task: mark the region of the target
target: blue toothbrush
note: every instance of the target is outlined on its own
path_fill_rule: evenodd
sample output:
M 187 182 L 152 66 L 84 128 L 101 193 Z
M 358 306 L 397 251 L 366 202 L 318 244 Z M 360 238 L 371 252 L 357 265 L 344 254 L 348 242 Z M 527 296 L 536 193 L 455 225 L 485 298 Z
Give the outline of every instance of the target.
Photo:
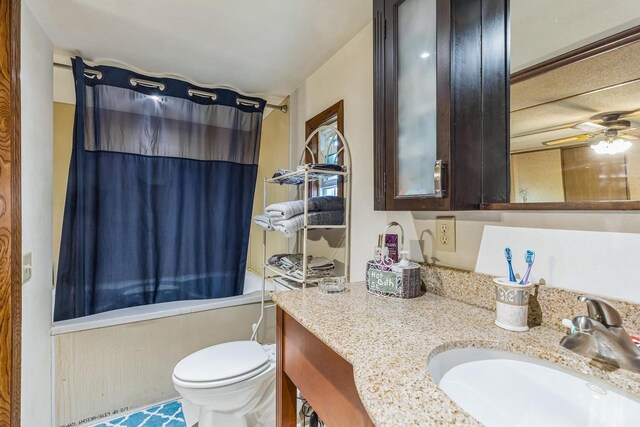
M 512 253 L 511 248 L 507 247 L 504 252 L 505 253 L 505 257 L 508 263 L 509 271 L 509 281 L 512 282 L 516 282 L 516 278 L 513 270 L 512 263 Z
M 529 278 L 533 263 L 534 263 L 535 259 L 535 252 L 532 250 L 527 250 L 525 256 L 525 261 L 528 265 L 527 270 L 524 276 L 520 282 L 519 284 L 524 285 L 527 283 Z

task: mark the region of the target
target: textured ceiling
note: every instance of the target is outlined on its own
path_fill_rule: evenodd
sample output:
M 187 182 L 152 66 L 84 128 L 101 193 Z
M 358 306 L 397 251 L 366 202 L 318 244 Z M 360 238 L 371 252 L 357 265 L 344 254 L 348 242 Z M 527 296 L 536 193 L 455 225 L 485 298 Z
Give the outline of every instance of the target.
M 610 86 L 640 77 L 640 43 L 636 43 L 578 62 L 573 63 L 521 82 L 511 86 L 511 111 L 518 110 L 525 107 L 581 93 L 595 89 Z
M 640 81 L 620 86 L 620 83 L 640 78 L 640 43 L 635 43 L 629 46 L 562 67 L 511 86 L 511 151 L 543 148 L 542 142 L 574 135 L 584 134 L 584 132 L 571 129 L 549 132 L 542 132 L 535 135 L 516 137 L 518 135 L 562 127 L 569 127 L 576 123 L 589 120 L 606 112 L 617 111 L 635 111 L 640 109 Z M 633 127 L 640 127 L 640 117 L 630 117 Z M 593 93 L 583 94 L 597 89 L 603 89 Z
M 510 0 L 511 40 L 511 71 L 514 72 L 554 57 L 560 54 L 640 24 L 640 0 L 618 0 L 605 2 L 601 0 Z

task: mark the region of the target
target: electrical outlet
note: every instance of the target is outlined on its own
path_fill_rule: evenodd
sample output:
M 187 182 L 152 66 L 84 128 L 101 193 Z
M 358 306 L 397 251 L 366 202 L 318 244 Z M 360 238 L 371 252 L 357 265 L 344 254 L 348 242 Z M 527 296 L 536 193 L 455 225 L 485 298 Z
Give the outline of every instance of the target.
M 32 253 L 30 252 L 23 255 L 22 266 L 22 282 L 23 284 L 29 281 L 32 277 Z
M 456 252 L 456 236 L 455 217 L 438 217 L 436 220 L 436 250 L 447 252 Z

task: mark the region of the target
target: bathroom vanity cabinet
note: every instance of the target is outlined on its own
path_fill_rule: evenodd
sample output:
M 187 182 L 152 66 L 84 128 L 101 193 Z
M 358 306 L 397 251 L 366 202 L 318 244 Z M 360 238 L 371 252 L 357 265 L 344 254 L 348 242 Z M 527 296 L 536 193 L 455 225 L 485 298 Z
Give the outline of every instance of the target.
M 326 425 L 333 426 L 347 425 L 352 426 L 374 426 L 363 406 L 355 387 L 352 365 L 332 350 L 282 309 L 277 307 L 277 383 L 276 387 L 277 399 L 277 427 L 295 427 L 297 420 L 297 388 L 308 401 Z
M 374 0 L 374 181 L 376 210 L 466 210 L 479 209 L 481 204 L 508 201 L 509 193 L 507 0 Z

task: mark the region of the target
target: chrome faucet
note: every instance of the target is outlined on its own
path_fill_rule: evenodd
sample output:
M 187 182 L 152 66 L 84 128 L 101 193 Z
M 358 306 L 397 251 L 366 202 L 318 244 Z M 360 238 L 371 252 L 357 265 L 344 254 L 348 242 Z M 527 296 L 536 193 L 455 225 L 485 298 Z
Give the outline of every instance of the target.
M 604 368 L 621 368 L 640 373 L 640 351 L 633 342 L 622 325 L 622 319 L 619 313 L 608 301 L 592 296 L 579 296 L 578 300 L 587 303 L 588 316 L 576 316 L 572 322 L 576 329 L 576 333 L 563 337 L 560 343 L 563 347 L 581 355 L 592 359 Z

